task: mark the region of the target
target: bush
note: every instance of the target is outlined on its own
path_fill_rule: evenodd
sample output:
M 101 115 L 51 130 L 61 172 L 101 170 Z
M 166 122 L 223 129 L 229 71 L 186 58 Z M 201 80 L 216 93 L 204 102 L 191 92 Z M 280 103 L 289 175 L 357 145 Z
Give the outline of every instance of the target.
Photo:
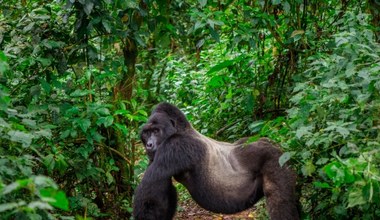
M 304 73 L 294 88 L 294 95 L 291 99 L 293 106 L 288 112 L 289 118 L 288 123 L 289 127 L 288 140 L 285 145 L 289 152 L 282 157 L 283 162 L 293 156 L 302 177 L 304 203 L 304 210 L 311 217 L 318 219 L 375 219 L 380 217 L 380 174 L 379 170 L 380 158 L 380 122 L 379 118 L 380 112 L 380 58 L 380 45 L 376 42 L 375 37 L 368 23 L 368 17 L 362 14 L 356 15 L 349 13 L 337 23 L 344 27 L 325 44 L 328 51 L 316 54 L 309 59 L 308 69 Z

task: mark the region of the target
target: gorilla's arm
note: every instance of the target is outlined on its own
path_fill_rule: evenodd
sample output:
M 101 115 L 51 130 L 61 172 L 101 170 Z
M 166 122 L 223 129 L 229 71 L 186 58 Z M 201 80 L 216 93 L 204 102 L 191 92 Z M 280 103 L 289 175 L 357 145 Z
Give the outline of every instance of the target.
M 177 198 L 176 191 L 172 183 L 171 177 L 181 174 L 191 169 L 194 163 L 194 159 L 187 156 L 190 155 L 185 150 L 197 148 L 194 146 L 186 146 L 186 144 L 181 144 L 181 137 L 175 135 L 163 144 L 156 153 L 154 161 L 153 160 L 146 171 L 142 180 L 135 192 L 134 209 L 134 216 L 136 220 L 142 219 L 146 220 L 161 219 L 163 220 L 168 219 L 172 219 L 175 213 Z
M 174 217 L 175 211 L 172 207 L 176 207 L 177 200 L 177 196 L 175 188 L 172 183 L 171 177 L 164 177 L 158 178 L 157 170 L 155 170 L 154 165 L 156 164 L 151 164 L 153 165 L 149 166 L 141 182 L 135 192 L 134 209 L 134 218 L 137 220 L 153 220 L 157 219 L 170 220 Z

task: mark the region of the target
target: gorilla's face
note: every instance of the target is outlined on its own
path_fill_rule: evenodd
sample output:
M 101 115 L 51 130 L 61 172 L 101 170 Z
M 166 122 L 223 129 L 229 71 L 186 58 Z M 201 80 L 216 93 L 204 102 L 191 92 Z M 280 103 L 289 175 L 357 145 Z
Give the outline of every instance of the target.
M 141 139 L 145 147 L 147 153 L 151 160 L 153 161 L 154 155 L 161 143 L 171 136 L 177 132 L 177 130 L 175 127 L 175 122 L 169 118 L 166 114 L 160 113 L 154 113 L 149 119 L 147 123 L 143 126 L 141 134 Z

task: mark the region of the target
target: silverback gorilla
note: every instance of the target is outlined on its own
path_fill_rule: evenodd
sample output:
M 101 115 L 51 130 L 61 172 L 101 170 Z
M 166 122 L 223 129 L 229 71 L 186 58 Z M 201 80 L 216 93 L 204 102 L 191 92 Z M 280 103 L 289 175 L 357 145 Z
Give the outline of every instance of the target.
M 251 207 L 264 196 L 266 197 L 267 209 L 272 220 L 295 220 L 299 218 L 295 193 L 295 175 L 288 166 L 280 167 L 278 160 L 282 153 L 278 148 L 267 139 L 263 138 L 256 142 L 244 145 L 239 141 L 235 144 L 220 142 L 202 135 L 193 128 L 184 115 L 177 107 L 167 103 L 160 103 L 152 113 L 147 123 L 142 127 L 141 138 L 150 159 L 150 163 L 140 184 L 135 191 L 133 216 L 137 220 L 169 220 L 174 218 L 177 202 L 177 194 L 172 182 L 172 177 L 186 187 L 194 200 L 202 207 L 212 212 L 229 214 L 239 212 Z

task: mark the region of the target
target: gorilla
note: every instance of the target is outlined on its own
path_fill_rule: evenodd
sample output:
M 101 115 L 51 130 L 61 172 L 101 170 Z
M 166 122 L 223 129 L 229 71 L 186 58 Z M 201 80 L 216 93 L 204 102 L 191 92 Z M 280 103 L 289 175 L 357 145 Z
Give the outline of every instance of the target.
M 133 215 L 135 220 L 169 220 L 174 218 L 177 202 L 177 194 L 172 182 L 172 177 L 187 188 L 192 197 L 201 207 L 216 213 L 232 214 L 248 209 L 265 196 L 268 212 L 272 220 L 299 220 L 295 190 L 296 177 L 294 172 L 286 165 L 281 167 L 278 161 L 282 153 L 280 149 L 268 139 L 264 138 L 252 143 L 246 144 L 246 137 L 232 144 L 218 141 L 202 135 L 194 129 L 181 111 L 176 107 L 167 103 L 160 103 L 151 114 L 147 123 L 142 127 L 141 138 L 149 158 L 150 162 L 141 182 L 135 190 L 133 206 Z

